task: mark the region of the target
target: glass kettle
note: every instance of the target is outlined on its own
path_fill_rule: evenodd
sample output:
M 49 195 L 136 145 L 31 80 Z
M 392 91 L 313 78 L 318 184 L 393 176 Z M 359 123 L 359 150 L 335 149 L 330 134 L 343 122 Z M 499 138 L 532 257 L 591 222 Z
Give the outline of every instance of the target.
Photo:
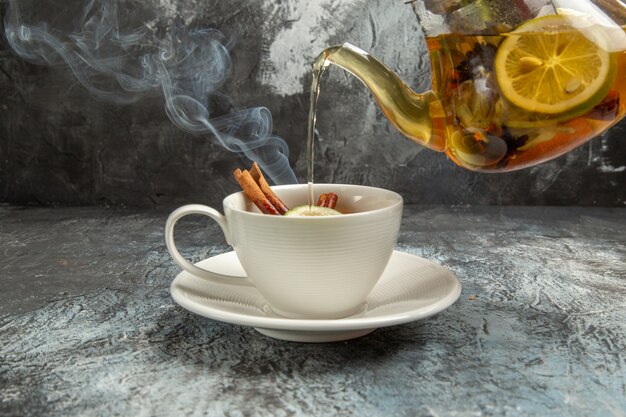
M 365 84 L 389 121 L 404 135 L 419 144 L 447 154 L 449 158 L 461 167 L 480 172 L 505 172 L 529 167 L 565 154 L 608 129 L 622 118 L 626 112 L 622 98 L 626 96 L 626 7 L 620 0 L 423 0 L 409 3 L 425 34 L 432 71 L 432 90 L 415 93 L 388 67 L 372 55 L 351 44 L 329 47 L 314 62 L 309 138 L 311 144 L 320 76 L 329 65 L 335 65 L 353 74 Z

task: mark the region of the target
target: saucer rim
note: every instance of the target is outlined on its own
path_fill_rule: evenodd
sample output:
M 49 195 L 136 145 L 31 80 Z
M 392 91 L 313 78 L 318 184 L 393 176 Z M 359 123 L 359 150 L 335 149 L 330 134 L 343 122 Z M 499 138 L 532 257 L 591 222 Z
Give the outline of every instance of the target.
M 189 298 L 183 294 L 183 290 L 176 287 L 188 276 L 194 276 L 186 271 L 181 271 L 170 284 L 170 292 L 175 302 L 187 310 L 194 313 L 211 319 L 228 323 L 266 329 L 319 332 L 373 329 L 397 325 L 428 318 L 446 309 L 456 302 L 460 296 L 462 289 L 461 283 L 453 272 L 439 264 L 410 253 L 394 250 L 392 256 L 428 263 L 445 272 L 449 287 L 447 294 L 426 306 L 418 308 L 411 308 L 404 312 L 389 314 L 376 317 L 358 317 L 350 316 L 338 319 L 298 319 L 278 317 L 265 317 L 251 314 L 230 312 L 215 308 Z M 229 251 L 196 263 L 198 265 L 210 259 L 221 256 L 233 256 L 235 251 Z

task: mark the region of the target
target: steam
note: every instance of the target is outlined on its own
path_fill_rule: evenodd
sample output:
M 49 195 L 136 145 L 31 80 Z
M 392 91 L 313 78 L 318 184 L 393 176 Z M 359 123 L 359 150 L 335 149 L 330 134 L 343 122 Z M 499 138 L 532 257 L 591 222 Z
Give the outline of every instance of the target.
M 32 24 L 25 22 L 23 10 L 24 1 L 10 0 L 5 19 L 5 33 L 7 41 L 15 52 L 24 59 L 37 64 L 69 67 L 80 83 L 96 98 L 118 104 L 131 104 L 149 94 L 160 91 L 164 97 L 166 114 L 174 124 L 184 131 L 195 134 L 212 134 L 229 151 L 243 154 L 252 161 L 256 161 L 276 184 L 298 182 L 288 163 L 288 148 L 285 141 L 272 133 L 272 116 L 266 107 L 258 107 L 240 110 L 218 117 L 211 117 L 208 104 L 210 97 L 219 95 L 219 88 L 230 74 L 231 64 L 229 51 L 232 45 L 219 30 L 208 28 L 189 29 L 175 22 L 166 34 L 145 24 L 139 27 L 127 28 L 120 18 L 120 11 L 116 0 L 86 0 L 76 28 L 70 31 L 49 27 L 47 23 Z M 37 8 L 46 7 L 36 1 Z M 47 10 L 55 8 L 48 4 Z

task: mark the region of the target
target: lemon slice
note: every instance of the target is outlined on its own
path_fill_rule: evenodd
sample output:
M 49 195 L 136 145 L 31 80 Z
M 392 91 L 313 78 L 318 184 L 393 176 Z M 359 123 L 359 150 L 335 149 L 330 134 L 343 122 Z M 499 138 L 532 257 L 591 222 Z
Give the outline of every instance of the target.
M 530 20 L 507 35 L 498 48 L 494 65 L 498 84 L 502 93 L 507 100 L 524 111 L 553 115 L 565 113 L 579 114 L 590 109 L 600 102 L 607 93 L 615 77 L 615 66 L 614 57 L 603 46 L 606 42 L 600 30 L 579 30 L 574 27 L 571 16 L 550 15 Z

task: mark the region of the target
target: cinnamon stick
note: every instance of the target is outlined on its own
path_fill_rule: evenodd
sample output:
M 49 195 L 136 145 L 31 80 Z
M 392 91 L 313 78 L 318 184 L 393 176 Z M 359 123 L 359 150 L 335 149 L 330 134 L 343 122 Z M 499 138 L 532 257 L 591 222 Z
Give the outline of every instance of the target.
M 273 191 L 263 175 L 261 169 L 255 161 L 250 169 L 250 173 L 252 177 L 259 186 L 261 190 L 265 196 L 277 210 L 281 214 L 286 213 L 289 209 L 280 199 Z
M 326 207 L 334 209 L 336 205 L 338 200 L 338 195 L 335 193 L 331 192 L 329 193 L 325 193 L 320 195 L 317 205 L 322 207 Z
M 281 214 L 265 195 L 257 183 L 252 176 L 249 171 L 238 169 L 234 171 L 234 176 L 241 187 L 244 193 L 259 209 L 262 213 L 267 214 L 277 215 Z

